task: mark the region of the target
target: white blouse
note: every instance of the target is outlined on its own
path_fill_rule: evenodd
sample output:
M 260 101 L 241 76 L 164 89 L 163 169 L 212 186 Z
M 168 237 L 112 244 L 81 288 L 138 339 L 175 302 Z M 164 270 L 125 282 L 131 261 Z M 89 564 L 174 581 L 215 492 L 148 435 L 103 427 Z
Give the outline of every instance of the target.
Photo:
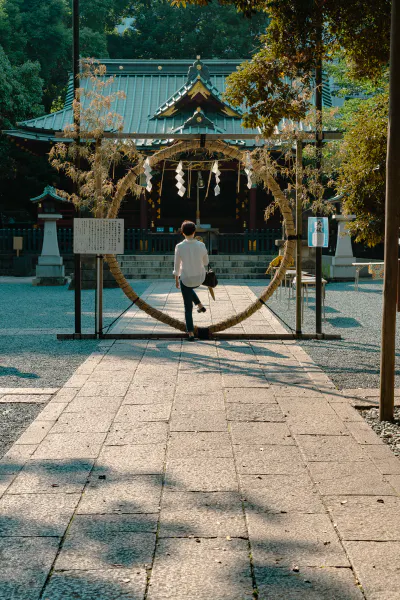
M 204 281 L 206 273 L 205 268 L 209 263 L 208 253 L 204 243 L 194 239 L 186 239 L 175 247 L 175 257 L 173 274 L 180 277 L 183 284 L 188 287 L 199 287 Z

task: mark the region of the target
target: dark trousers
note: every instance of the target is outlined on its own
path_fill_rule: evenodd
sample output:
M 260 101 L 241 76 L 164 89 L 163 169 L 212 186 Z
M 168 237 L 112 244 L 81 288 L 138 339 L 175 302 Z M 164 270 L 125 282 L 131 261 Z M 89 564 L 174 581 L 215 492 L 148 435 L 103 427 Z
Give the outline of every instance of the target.
M 197 305 L 201 303 L 198 297 L 193 288 L 188 287 L 184 285 L 181 280 L 180 285 L 184 303 L 185 313 L 186 327 L 188 332 L 193 332 L 194 328 L 193 319 L 193 304 Z

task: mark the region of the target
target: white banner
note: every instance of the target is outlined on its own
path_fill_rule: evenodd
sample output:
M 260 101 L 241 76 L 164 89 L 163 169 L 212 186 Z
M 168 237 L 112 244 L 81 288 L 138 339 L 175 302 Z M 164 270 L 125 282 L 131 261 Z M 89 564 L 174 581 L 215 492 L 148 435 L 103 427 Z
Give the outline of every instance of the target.
M 124 219 L 74 218 L 74 236 L 73 251 L 77 254 L 124 254 Z

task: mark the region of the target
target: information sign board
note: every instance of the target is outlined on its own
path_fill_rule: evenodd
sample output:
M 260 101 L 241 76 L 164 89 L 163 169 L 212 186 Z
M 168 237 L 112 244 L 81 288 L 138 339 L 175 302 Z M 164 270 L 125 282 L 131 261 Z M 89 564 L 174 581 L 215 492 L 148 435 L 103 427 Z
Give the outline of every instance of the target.
M 89 254 L 93 255 L 110 254 L 124 254 L 124 219 L 74 218 L 74 238 L 73 249 L 75 254 Z
M 328 247 L 329 238 L 329 234 L 328 217 L 308 217 L 308 247 Z

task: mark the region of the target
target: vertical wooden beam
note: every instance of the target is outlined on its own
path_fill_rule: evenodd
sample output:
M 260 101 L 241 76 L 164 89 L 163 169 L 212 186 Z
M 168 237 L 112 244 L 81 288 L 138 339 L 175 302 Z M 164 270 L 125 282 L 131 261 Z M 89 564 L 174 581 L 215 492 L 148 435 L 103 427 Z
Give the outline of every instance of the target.
M 395 348 L 398 257 L 399 201 L 398 197 L 400 189 L 400 0 L 392 0 L 390 59 L 390 90 L 388 136 L 386 182 L 385 231 L 385 257 L 383 303 L 380 382 L 380 419 L 391 421 L 394 417 Z
M 79 80 L 80 68 L 79 64 L 80 54 L 80 44 L 79 11 L 79 0 L 73 0 L 73 4 L 72 8 L 73 12 L 73 49 L 72 58 L 73 84 L 74 98 L 76 98 L 76 92 L 79 86 Z M 75 254 L 74 259 L 74 302 L 75 324 L 75 334 L 81 334 L 81 297 L 82 279 L 81 258 L 80 254 Z M 79 145 L 80 121 L 80 115 L 74 110 L 74 123 L 78 136 L 76 140 Z M 80 209 L 75 207 L 75 216 L 80 218 Z M 78 184 L 74 184 L 74 193 L 79 194 Z M 76 167 L 79 168 L 79 155 L 77 152 Z
M 140 228 L 144 230 L 148 230 L 148 215 L 147 213 L 148 209 L 148 205 L 146 196 L 145 189 L 143 189 L 141 194 L 140 195 Z
M 315 93 L 316 121 L 316 167 L 319 172 L 320 181 L 321 179 L 323 133 L 322 112 L 322 62 L 321 49 L 319 46 L 316 50 L 319 55 L 315 75 Z M 316 280 L 316 302 L 315 306 L 316 316 L 316 334 L 322 334 L 322 248 L 316 247 L 316 270 L 315 274 Z M 320 44 L 322 44 L 322 21 L 321 24 L 321 29 Z
M 257 187 L 255 184 L 249 191 L 249 229 L 251 230 L 256 229 L 256 211 L 257 191 Z
M 303 170 L 303 146 L 301 140 L 297 140 L 296 143 L 296 234 L 297 238 L 296 243 L 296 334 L 302 334 L 302 195 L 301 191 Z

